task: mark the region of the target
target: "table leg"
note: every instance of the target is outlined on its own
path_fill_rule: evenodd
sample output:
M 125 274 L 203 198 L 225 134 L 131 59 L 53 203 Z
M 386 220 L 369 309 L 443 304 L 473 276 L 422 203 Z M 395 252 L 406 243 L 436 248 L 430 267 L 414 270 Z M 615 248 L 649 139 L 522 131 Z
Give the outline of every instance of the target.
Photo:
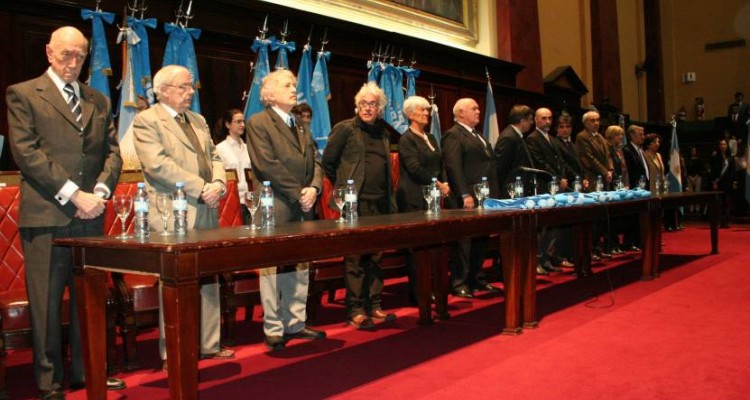
M 165 333 L 167 349 L 167 357 L 169 381 L 170 399 L 194 400 L 198 398 L 198 368 L 197 368 L 199 345 L 198 339 L 200 332 L 199 310 L 200 302 L 198 280 L 175 284 L 164 283 L 162 289 L 165 325 Z
M 74 258 L 76 267 L 74 281 L 76 289 L 76 299 L 81 333 L 82 347 L 85 375 L 87 399 L 102 400 L 106 399 L 106 381 L 107 377 L 106 354 L 106 311 L 105 306 L 106 274 L 102 271 L 91 268 L 83 268 L 81 255 L 82 248 L 74 248 Z
M 502 333 L 505 335 L 518 335 L 522 333 L 520 322 L 521 284 L 521 275 L 523 252 L 518 245 L 523 240 L 524 234 L 521 230 L 521 217 L 516 217 L 513 224 L 514 226 L 512 233 L 505 233 L 500 235 L 500 245 L 502 261 L 504 291 L 505 293 L 505 326 Z
M 588 222 L 584 223 L 579 223 L 572 226 L 573 243 L 574 249 L 575 264 L 574 271 L 578 277 L 588 276 L 593 274 L 591 267 L 591 253 L 592 231 L 592 222 Z
M 721 206 L 721 194 L 717 193 L 708 201 L 708 214 L 710 222 L 711 246 L 711 254 L 718 254 L 719 252 L 718 244 L 719 238 L 719 224 L 720 214 L 719 210 Z
M 522 291 L 523 325 L 523 329 L 536 329 L 539 324 L 536 311 L 536 282 L 537 276 L 536 272 L 537 260 L 538 239 L 537 230 L 533 228 L 529 217 L 521 219 L 526 223 L 520 228 L 526 234 L 521 243 L 518 245 L 520 252 L 523 256 L 520 260 L 521 272 Z
M 659 224 L 653 222 L 658 220 L 659 211 L 656 206 L 656 202 L 652 202 L 649 211 L 639 214 L 639 220 L 642 251 L 642 275 L 641 280 L 652 280 L 655 275 L 655 269 L 658 268 L 658 249 L 660 245 L 660 239 L 654 227 L 659 230 Z
M 451 245 L 447 244 L 442 245 L 431 249 L 431 271 L 433 288 L 436 300 L 435 309 L 437 318 L 441 320 L 450 319 L 450 314 L 448 313 L 447 300 L 450 286 L 449 271 L 449 261 L 451 249 Z
M 431 306 L 430 302 L 431 286 L 431 270 L 430 249 L 422 247 L 413 249 L 413 256 L 414 266 L 416 270 L 416 281 L 417 299 L 419 314 L 418 325 L 431 325 L 433 322 L 431 315 Z

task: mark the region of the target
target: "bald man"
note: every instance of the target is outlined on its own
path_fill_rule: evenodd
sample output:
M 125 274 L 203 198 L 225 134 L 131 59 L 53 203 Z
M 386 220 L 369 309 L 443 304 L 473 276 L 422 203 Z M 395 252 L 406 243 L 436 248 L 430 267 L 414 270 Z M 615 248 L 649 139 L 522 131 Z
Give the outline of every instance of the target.
M 65 288 L 69 290 L 69 315 L 70 371 L 68 380 L 72 389 L 80 389 L 85 385 L 77 310 L 75 305 L 76 293 L 74 289 L 70 248 L 53 246 L 54 238 L 93 236 L 103 234 L 105 202 L 114 190 L 120 175 L 122 164 L 109 102 L 104 95 L 77 81 L 87 54 L 89 41 L 74 27 L 64 27 L 55 31 L 46 47 L 46 54 L 50 65 L 46 72 L 37 78 L 8 87 L 7 95 L 10 148 L 22 175 L 19 228 L 25 258 L 26 282 L 32 328 L 34 375 L 42 399 L 64 399 L 62 384 L 64 380 L 64 354 L 62 346 L 62 307 Z M 107 383 L 110 389 L 125 388 L 124 381 L 110 379 Z

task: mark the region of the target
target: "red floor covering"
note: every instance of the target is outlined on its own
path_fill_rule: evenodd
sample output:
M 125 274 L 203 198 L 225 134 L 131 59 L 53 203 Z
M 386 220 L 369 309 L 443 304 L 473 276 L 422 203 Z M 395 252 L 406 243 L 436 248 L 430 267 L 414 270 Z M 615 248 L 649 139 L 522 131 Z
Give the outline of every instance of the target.
M 697 225 L 678 233 L 663 234 L 662 277 L 652 281 L 639 281 L 640 259 L 622 258 L 595 267 L 596 276 L 579 281 L 563 275 L 542 278 L 538 299 L 540 327 L 516 337 L 501 336 L 503 296 L 450 300 L 451 319 L 429 327 L 416 326 L 416 309 L 406 306 L 404 280 L 388 281 L 384 304 L 398 312 L 398 321 L 380 326 L 376 332 L 357 332 L 343 324 L 342 292 L 336 303 L 324 305 L 319 318 L 330 339 L 316 342 L 292 341 L 285 351 L 270 353 L 263 347 L 258 307 L 251 322 L 240 322 L 236 361 L 200 361 L 200 399 L 314 399 L 325 398 L 348 399 L 468 399 L 472 398 L 561 399 L 746 399 L 750 390 L 750 350 L 747 345 L 750 274 L 745 273 L 750 264 L 745 242 L 750 238 L 747 225 L 720 231 L 720 255 L 709 255 L 708 229 Z M 128 390 L 108 393 L 108 399 L 168 399 L 166 375 L 160 370 L 154 329 L 139 335 L 139 370 L 117 374 L 129 384 Z M 35 397 L 30 350 L 11 351 L 7 360 L 8 391 L 12 399 Z M 67 394 L 69 399 L 86 399 L 83 390 Z

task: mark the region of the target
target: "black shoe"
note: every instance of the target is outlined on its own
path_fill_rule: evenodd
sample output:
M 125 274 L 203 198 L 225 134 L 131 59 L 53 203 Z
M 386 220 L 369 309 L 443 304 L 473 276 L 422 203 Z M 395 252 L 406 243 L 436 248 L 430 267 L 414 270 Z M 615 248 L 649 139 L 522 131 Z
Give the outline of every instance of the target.
M 123 380 L 115 378 L 107 378 L 106 382 L 106 386 L 107 390 L 121 390 L 127 388 L 127 384 Z M 71 390 L 79 390 L 85 388 L 85 382 L 71 382 L 69 386 Z
M 553 266 L 551 262 L 550 261 L 546 261 L 542 266 L 543 269 L 548 272 L 561 272 L 563 271 L 562 268 L 557 267 Z
M 42 391 L 39 396 L 40 400 L 63 400 L 66 398 L 65 397 L 64 393 L 60 390 L 51 390 L 49 391 Z
M 274 336 L 265 336 L 264 343 L 269 349 L 274 351 L 279 350 L 284 350 L 286 342 L 283 336 L 272 335 Z
M 479 291 L 485 291 L 491 294 L 496 294 L 501 292 L 502 291 L 498 288 L 490 284 L 485 282 L 486 283 L 480 283 L 475 286 L 476 290 Z
M 309 340 L 324 339 L 326 338 L 326 333 L 322 331 L 318 331 L 310 328 L 305 325 L 301 330 L 295 333 L 284 334 L 284 340 L 287 341 L 293 339 L 305 339 Z
M 453 290 L 453 295 L 457 297 L 466 298 L 472 298 L 474 297 L 472 293 L 467 287 L 463 286 L 462 286 Z
M 371 318 L 364 314 L 358 314 L 350 317 L 349 324 L 359 330 L 366 330 L 370 331 L 375 329 L 375 326 Z
M 538 265 L 536 269 L 537 276 L 538 275 L 542 275 L 544 276 L 549 275 L 549 272 L 546 270 L 540 265 Z
M 595 254 L 592 254 L 591 257 L 591 261 L 593 262 L 597 262 L 601 261 L 601 257 Z

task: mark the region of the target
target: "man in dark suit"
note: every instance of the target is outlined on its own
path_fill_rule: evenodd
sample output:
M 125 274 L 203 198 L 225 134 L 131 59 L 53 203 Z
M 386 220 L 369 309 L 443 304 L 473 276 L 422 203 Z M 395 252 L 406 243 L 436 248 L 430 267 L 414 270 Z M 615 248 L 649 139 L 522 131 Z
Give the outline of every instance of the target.
M 627 137 L 627 144 L 623 149 L 623 155 L 628 173 L 629 182 L 627 182 L 630 189 L 638 188 L 641 180 L 643 178 L 644 188 L 649 188 L 649 177 L 648 168 L 643 153 L 642 145 L 644 140 L 644 128 L 637 125 L 630 125 L 626 131 Z M 628 219 L 624 228 L 624 236 L 623 245 L 625 250 L 630 251 L 639 251 L 639 246 L 641 246 L 639 222 L 637 219 Z
M 475 100 L 468 98 L 461 98 L 455 104 L 453 110 L 455 125 L 443 133 L 442 146 L 445 167 L 449 184 L 452 189 L 451 207 L 472 209 L 477 206 L 473 185 L 481 182 L 482 177 L 488 177 L 491 194 L 496 192 L 491 148 L 489 144 L 475 128 L 480 120 L 480 110 Z M 454 295 L 467 298 L 473 296 L 473 290 L 485 290 L 495 294 L 500 291 L 486 281 L 482 269 L 488 241 L 486 237 L 461 240 L 454 249 L 450 260 L 452 288 Z
M 524 195 L 534 195 L 533 174 L 523 171 L 524 167 L 534 168 L 534 163 L 529 150 L 524 139 L 524 134 L 530 130 L 534 122 L 534 112 L 530 107 L 523 105 L 514 105 L 509 112 L 508 119 L 509 124 L 501 133 L 494 149 L 496 167 L 497 181 L 501 189 L 500 197 L 508 199 L 509 195 L 505 189 L 507 185 L 514 182 L 519 175 L 524 183 Z
M 559 191 L 567 188 L 568 183 L 560 157 L 552 142 L 552 138 L 549 132 L 553 119 L 551 110 L 544 108 L 540 108 L 535 111 L 534 121 L 536 128 L 525 140 L 533 163 L 536 168 L 548 172 L 537 176 L 538 188 L 538 193 L 550 193 L 549 186 L 553 176 L 558 179 Z M 560 235 L 560 230 L 546 227 L 539 231 L 539 252 L 540 256 L 537 270 L 538 274 L 546 274 L 550 272 L 561 272 L 562 269 L 553 265 L 551 258 L 555 243 Z
M 70 248 L 54 246 L 52 242 L 55 238 L 102 235 L 105 201 L 115 189 L 122 167 L 109 101 L 100 93 L 77 81 L 88 50 L 88 42 L 81 32 L 72 27 L 64 27 L 54 31 L 45 49 L 51 67 L 40 77 L 8 87 L 7 94 L 10 148 L 22 175 L 19 228 L 25 259 L 26 281 L 33 341 L 34 376 L 42 399 L 64 399 L 62 386 L 64 379 L 64 356 L 62 344 L 62 306 L 65 287 L 69 292 L 69 336 L 71 363 L 69 379 L 71 389 L 81 388 L 85 385 L 80 334 L 73 280 Z M 125 388 L 124 382 L 111 378 L 107 383 L 109 389 Z
M 595 188 L 598 177 L 601 177 L 605 186 L 611 182 L 613 178 L 613 167 L 606 141 L 599 132 L 600 120 L 599 113 L 595 111 L 588 111 L 583 116 L 584 130 L 579 133 L 576 138 L 576 152 L 580 158 L 584 177 L 591 183 L 590 187 Z
M 744 95 L 741 91 L 734 94 L 735 101 L 728 106 L 728 116 L 731 118 L 734 111 L 734 107 L 736 106 L 736 110 L 739 119 L 742 124 L 750 117 L 750 107 L 747 102 L 744 102 Z
M 276 224 L 313 220 L 315 203 L 322 187 L 323 172 L 319 161 L 317 148 L 306 122 L 295 119 L 291 112 L 297 101 L 295 76 L 288 70 L 277 70 L 264 78 L 261 90 L 261 98 L 266 106 L 265 110 L 250 117 L 246 125 L 249 141 L 248 149 L 253 167 L 255 182 L 270 181 L 274 194 L 274 211 Z M 325 333 L 306 327 L 306 304 L 309 280 L 309 265 L 304 263 L 296 266 L 282 266 L 261 269 L 259 285 L 263 310 L 265 344 L 273 350 L 283 349 L 289 339 L 325 339 Z
M 557 134 L 553 141 L 553 144 L 559 155 L 563 165 L 564 175 L 568 181 L 569 187 L 571 190 L 576 177 L 582 178 L 582 173 L 580 164 L 575 150 L 575 146 L 571 138 L 572 128 L 571 124 L 572 120 L 569 114 L 565 112 L 558 118 L 556 129 Z

